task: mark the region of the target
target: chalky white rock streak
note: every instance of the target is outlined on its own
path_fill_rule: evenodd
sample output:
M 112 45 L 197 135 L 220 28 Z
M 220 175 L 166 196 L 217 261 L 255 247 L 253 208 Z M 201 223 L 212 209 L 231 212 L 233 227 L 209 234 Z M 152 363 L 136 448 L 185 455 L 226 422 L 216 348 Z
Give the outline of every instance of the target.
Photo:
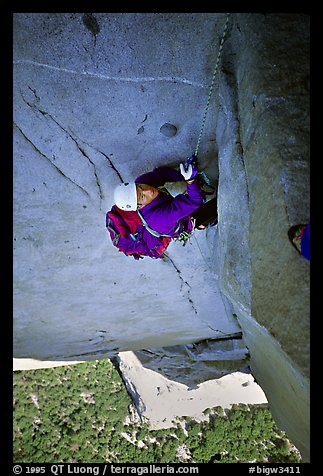
M 79 71 L 66 68 L 58 67 L 53 65 L 41 63 L 29 60 L 16 60 L 12 63 L 15 65 L 32 65 L 36 67 L 48 68 L 46 69 L 77 75 L 82 75 L 101 79 L 109 81 L 125 82 L 134 83 L 157 82 L 163 82 L 180 83 L 199 88 L 203 88 L 207 87 L 207 86 L 198 82 L 192 81 L 188 79 L 176 76 L 166 76 L 144 77 L 133 77 L 111 76 L 106 75 L 89 71 Z

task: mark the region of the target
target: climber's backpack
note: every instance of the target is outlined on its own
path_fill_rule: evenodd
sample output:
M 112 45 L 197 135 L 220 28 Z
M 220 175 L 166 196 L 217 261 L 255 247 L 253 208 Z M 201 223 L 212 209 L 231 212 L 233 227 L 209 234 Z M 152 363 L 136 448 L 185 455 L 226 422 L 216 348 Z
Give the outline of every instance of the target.
M 137 211 L 124 211 L 114 205 L 110 211 L 106 215 L 106 228 L 108 229 L 113 245 L 126 255 L 131 256 L 137 260 L 144 257 L 142 253 L 125 250 L 122 246 L 119 246 L 119 241 L 120 237 L 130 240 L 136 241 L 136 231 L 138 226 L 144 226 L 147 230 L 147 224 L 143 222 Z M 160 258 L 170 242 L 171 238 L 164 235 L 159 235 L 160 243 L 160 247 L 156 249 L 149 251 L 149 253 L 144 255 L 154 258 Z M 148 230 L 151 234 L 153 230 L 148 227 Z

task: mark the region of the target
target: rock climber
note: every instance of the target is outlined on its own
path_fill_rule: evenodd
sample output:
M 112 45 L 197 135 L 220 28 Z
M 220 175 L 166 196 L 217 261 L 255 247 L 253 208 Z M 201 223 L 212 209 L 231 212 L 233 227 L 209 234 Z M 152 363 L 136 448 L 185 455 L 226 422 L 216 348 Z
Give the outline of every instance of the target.
M 131 254 L 136 260 L 143 256 L 149 256 L 155 258 L 160 258 L 170 242 L 174 239 L 181 240 L 185 244 L 194 228 L 201 229 L 217 223 L 217 214 L 216 197 L 205 204 L 206 194 L 197 180 L 198 168 L 195 155 L 186 160 L 186 165 L 180 164 L 180 171 L 169 167 L 159 167 L 150 172 L 137 177 L 133 183 L 123 183 L 117 186 L 114 192 L 115 205 L 107 215 L 107 225 L 113 244 L 126 254 Z M 165 190 L 160 189 L 168 182 L 181 182 L 186 181 L 186 193 L 182 193 L 174 197 Z M 117 235 L 115 234 L 116 222 L 120 225 Z M 125 230 L 125 225 L 129 227 L 130 233 Z M 117 213 L 118 221 L 114 220 Z

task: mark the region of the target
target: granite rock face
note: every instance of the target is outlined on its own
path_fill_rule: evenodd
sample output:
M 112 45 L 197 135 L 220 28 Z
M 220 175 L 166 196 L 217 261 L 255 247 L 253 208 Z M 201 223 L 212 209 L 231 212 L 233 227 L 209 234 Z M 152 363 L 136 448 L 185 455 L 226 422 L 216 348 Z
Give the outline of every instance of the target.
M 112 207 L 114 187 L 122 181 L 129 181 L 157 166 L 178 164 L 192 153 L 206 96 L 211 59 L 204 54 L 202 63 L 198 61 L 205 49 L 211 53 L 210 38 L 216 38 L 223 23 L 223 15 L 195 14 L 71 14 L 19 13 L 14 15 L 14 268 L 15 356 L 48 360 L 97 358 L 114 355 L 121 350 L 140 349 L 149 346 L 176 345 L 238 332 L 237 323 L 226 315 L 219 291 L 208 278 L 208 271 L 198 248 L 206 238 L 204 233 L 185 248 L 174 242 L 168 261 L 146 259 L 136 262 L 120 253 L 113 247 L 105 227 L 105 213 Z M 201 148 L 206 168 L 211 160 L 210 176 L 217 177 L 217 164 L 215 160 L 214 129 L 211 120 L 205 131 L 205 142 Z M 170 137 L 159 133 L 164 123 L 176 125 L 177 133 Z M 186 52 L 188 47 L 192 52 L 188 61 Z M 201 272 L 195 273 L 193 263 Z M 214 114 L 214 104 L 209 114 Z
M 288 238 L 288 230 L 292 225 L 310 222 L 309 143 L 309 19 L 306 15 L 277 15 L 239 14 L 226 49 L 226 56 L 219 81 L 219 95 L 217 123 L 217 136 L 219 168 L 218 208 L 219 218 L 219 250 L 222 290 L 235 309 L 251 356 L 251 369 L 267 393 L 275 419 L 290 434 L 296 435 L 297 444 L 305 459 L 309 457 L 309 395 L 310 265 L 291 245 Z
M 309 454 L 309 265 L 288 242 L 287 230 L 294 224 L 309 221 L 309 24 L 307 15 L 275 14 L 233 14 L 199 151 L 200 166 L 214 186 L 218 182 L 218 226 L 195 234 L 185 248 L 179 243 L 171 243 L 166 261 L 146 259 L 137 262 L 117 252 L 109 240 L 105 227 L 105 212 L 111 207 L 114 187 L 160 165 L 176 165 L 194 153 L 226 14 L 221 13 L 16 13 L 14 21 L 14 357 L 44 360 L 82 360 L 115 356 L 122 350 L 139 350 L 147 366 L 158 367 L 159 361 L 149 360 L 147 349 L 157 356 L 162 348 L 168 360 L 166 372 L 189 379 L 187 368 L 192 368 L 191 382 L 198 382 L 199 369 L 204 369 L 205 379 L 213 377 L 207 359 L 217 354 L 216 339 L 244 334 L 241 349 L 249 348 L 251 369 L 265 392 L 276 420 L 308 461 Z M 244 365 L 244 355 L 238 352 L 237 367 Z M 194 355 L 190 355 L 192 343 L 204 342 L 195 346 Z M 172 362 L 170 348 L 176 346 Z

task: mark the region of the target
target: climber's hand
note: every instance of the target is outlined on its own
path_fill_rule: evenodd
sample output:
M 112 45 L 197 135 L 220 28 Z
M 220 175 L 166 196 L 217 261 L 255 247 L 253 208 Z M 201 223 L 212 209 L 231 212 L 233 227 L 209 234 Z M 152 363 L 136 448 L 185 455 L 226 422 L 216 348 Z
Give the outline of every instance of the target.
M 198 168 L 196 163 L 190 164 L 192 163 L 188 163 L 188 159 L 185 165 L 187 166 L 185 167 L 181 162 L 180 167 L 180 171 L 185 180 L 185 181 L 189 181 L 193 180 L 196 176 L 198 172 Z
M 184 166 L 181 162 L 180 167 L 180 171 L 182 175 L 183 176 L 185 181 L 187 181 L 191 179 L 192 174 L 193 170 L 192 169 L 192 165 L 189 165 L 187 169 L 186 171 L 184 167 Z

